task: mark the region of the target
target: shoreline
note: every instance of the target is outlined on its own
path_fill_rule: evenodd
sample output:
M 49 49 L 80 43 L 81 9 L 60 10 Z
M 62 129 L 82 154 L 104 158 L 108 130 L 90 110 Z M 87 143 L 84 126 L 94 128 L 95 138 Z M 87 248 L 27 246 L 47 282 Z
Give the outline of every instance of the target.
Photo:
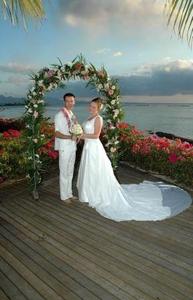
M 165 137 L 171 140 L 179 139 L 183 142 L 190 142 L 188 143 L 193 144 L 193 138 L 188 138 L 177 135 L 174 134 L 169 132 L 159 131 L 153 132 L 152 130 L 148 130 L 146 131 L 150 134 L 155 134 L 159 137 Z M 2 129 L 5 128 L 5 124 L 4 124 L 6 121 L 9 128 L 9 124 L 15 123 L 16 124 L 22 124 L 23 121 L 21 117 L 15 118 L 8 118 L 0 117 L 0 133 L 7 130 L 3 129 L 5 130 Z M 52 121 L 51 123 L 53 123 Z

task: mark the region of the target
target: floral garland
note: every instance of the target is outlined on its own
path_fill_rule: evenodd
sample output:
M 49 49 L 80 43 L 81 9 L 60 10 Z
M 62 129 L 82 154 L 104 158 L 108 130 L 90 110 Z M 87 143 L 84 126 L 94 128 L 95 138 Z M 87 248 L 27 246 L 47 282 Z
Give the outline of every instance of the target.
M 87 64 L 85 59 L 81 56 L 75 58 L 72 62 L 64 64 L 59 60 L 60 64 L 55 64 L 50 68 L 44 68 L 32 76 L 32 80 L 34 81 L 34 85 L 28 92 L 27 96 L 25 116 L 26 128 L 26 132 L 28 140 L 28 149 L 27 153 L 28 163 L 28 173 L 27 177 L 29 178 L 33 191 L 36 192 L 38 184 L 41 182 L 41 177 L 40 173 L 42 168 L 42 163 L 38 151 L 45 144 L 45 136 L 41 134 L 40 127 L 41 123 L 44 119 L 44 100 L 43 98 L 46 92 L 53 90 L 59 87 L 64 86 L 64 82 L 70 79 L 79 79 L 88 81 L 88 85 L 94 87 L 104 98 L 105 103 L 104 116 L 105 122 L 104 139 L 106 140 L 105 147 L 114 168 L 116 169 L 119 155 L 119 131 L 116 125 L 121 121 L 123 114 L 120 104 L 120 91 L 116 80 L 109 77 L 104 67 L 98 70 L 91 64 Z

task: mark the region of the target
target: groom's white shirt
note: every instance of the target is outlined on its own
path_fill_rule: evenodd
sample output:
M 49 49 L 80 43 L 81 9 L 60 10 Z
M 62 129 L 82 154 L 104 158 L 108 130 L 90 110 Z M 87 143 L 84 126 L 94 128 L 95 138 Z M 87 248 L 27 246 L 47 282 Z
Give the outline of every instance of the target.
M 61 133 L 65 135 L 70 135 L 69 129 L 68 125 L 67 120 L 63 112 L 61 111 L 59 111 L 55 116 L 55 131 L 59 131 Z M 64 139 L 58 138 L 56 136 L 55 141 L 55 150 L 65 150 L 67 146 L 71 146 L 69 145 L 76 147 L 76 142 L 72 140 L 68 139 Z M 73 115 L 73 114 L 70 110 L 69 115 L 70 113 L 70 120 L 72 119 Z

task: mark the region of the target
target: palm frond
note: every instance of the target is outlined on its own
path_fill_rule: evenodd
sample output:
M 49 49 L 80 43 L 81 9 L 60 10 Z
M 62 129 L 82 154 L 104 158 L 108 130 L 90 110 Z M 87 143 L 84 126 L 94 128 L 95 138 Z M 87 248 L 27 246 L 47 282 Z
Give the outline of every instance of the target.
M 181 39 L 185 38 L 188 42 L 189 45 L 192 46 L 193 36 L 193 0 L 166 0 L 166 7 L 165 5 L 167 15 L 168 17 L 168 25 L 172 24 L 174 30 Z
M 41 19 L 45 14 L 43 5 L 42 0 L 0 0 L 0 8 L 4 17 L 4 18 L 8 18 L 11 20 L 12 24 L 17 24 L 22 20 L 23 23 L 26 28 L 26 23 L 27 19 L 33 18 L 37 19 Z

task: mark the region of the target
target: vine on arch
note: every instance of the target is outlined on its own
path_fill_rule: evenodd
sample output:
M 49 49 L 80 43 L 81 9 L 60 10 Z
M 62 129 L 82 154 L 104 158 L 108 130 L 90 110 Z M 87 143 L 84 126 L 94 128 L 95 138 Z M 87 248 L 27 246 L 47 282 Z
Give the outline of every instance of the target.
M 119 132 L 117 128 L 117 125 L 122 118 L 123 114 L 120 102 L 120 92 L 117 80 L 110 78 L 104 67 L 98 70 L 91 64 L 87 64 L 85 60 L 82 56 L 77 56 L 72 62 L 64 64 L 59 60 L 59 64 L 52 65 L 51 68 L 44 68 L 32 76 L 32 80 L 34 81 L 33 87 L 28 91 L 27 96 L 25 116 L 26 126 L 26 133 L 28 140 L 27 161 L 28 159 L 28 172 L 27 177 L 28 177 L 33 191 L 36 193 L 38 185 L 41 181 L 41 172 L 42 164 L 39 153 L 39 149 L 45 144 L 45 136 L 41 134 L 40 128 L 41 123 L 44 119 L 44 97 L 45 93 L 65 85 L 65 81 L 72 79 L 79 79 L 88 81 L 87 84 L 95 88 L 103 96 L 105 108 L 103 113 L 105 122 L 104 137 L 106 141 L 105 146 L 107 152 L 111 160 L 114 170 L 117 166 L 119 149 Z

